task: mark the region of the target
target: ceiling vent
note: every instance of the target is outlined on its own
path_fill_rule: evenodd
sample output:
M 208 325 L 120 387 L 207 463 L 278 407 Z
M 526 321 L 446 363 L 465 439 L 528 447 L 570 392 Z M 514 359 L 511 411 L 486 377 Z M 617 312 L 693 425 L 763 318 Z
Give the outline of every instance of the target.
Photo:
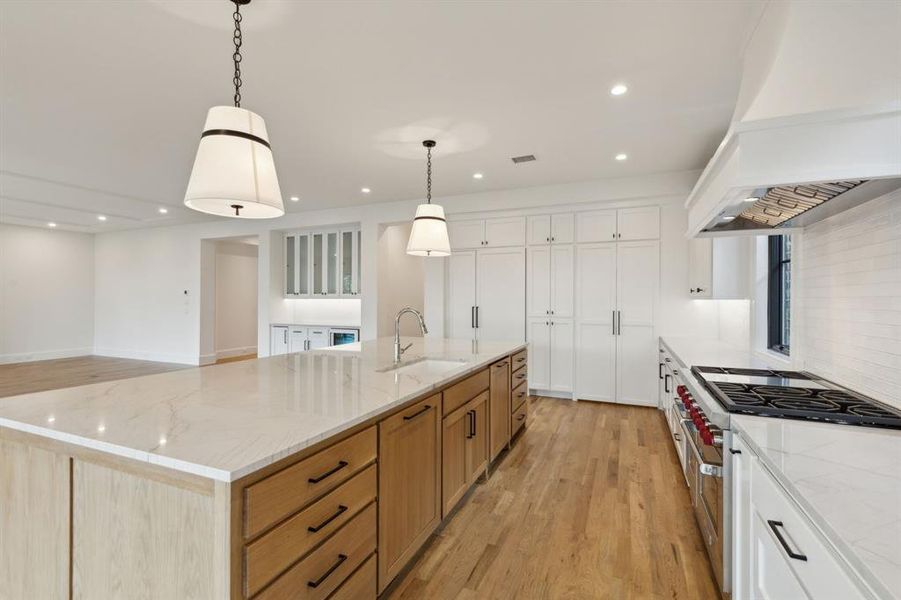
M 536 157 L 533 155 L 523 155 L 521 156 L 514 157 L 510 160 L 512 160 L 514 164 L 518 164 L 523 163 L 535 161 Z

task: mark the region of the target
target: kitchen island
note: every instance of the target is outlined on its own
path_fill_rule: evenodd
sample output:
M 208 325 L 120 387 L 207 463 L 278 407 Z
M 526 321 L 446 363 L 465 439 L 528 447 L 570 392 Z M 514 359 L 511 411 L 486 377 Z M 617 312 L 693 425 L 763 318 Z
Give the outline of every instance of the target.
M 528 419 L 525 344 L 413 338 L 400 366 L 393 364 L 392 339 L 383 339 L 327 350 L 292 354 L 0 399 L 0 597 L 58 598 L 142 597 L 201 598 L 373 597 L 387 587 Z

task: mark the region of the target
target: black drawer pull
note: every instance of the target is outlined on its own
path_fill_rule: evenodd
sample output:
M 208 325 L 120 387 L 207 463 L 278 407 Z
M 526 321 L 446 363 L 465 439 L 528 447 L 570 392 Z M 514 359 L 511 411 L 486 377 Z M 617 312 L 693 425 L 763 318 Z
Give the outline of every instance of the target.
M 526 373 L 522 373 L 516 376 L 518 377 L 516 378 L 520 379 L 524 379 L 527 375 Z
M 734 449 L 730 448 L 729 450 L 731 454 L 736 455 L 734 454 L 739 454 L 743 453 L 738 449 Z
M 320 585 L 348 558 L 347 555 L 339 554 L 336 563 L 331 566 L 322 576 L 315 581 L 308 581 L 308 586 L 311 588 L 316 588 Z
M 521 357 L 516 359 L 516 362 L 523 363 L 521 362 L 525 362 L 526 358 L 527 357 Z
M 518 397 L 521 398 L 525 395 L 525 394 L 524 390 L 523 392 L 519 392 Z
M 807 561 L 808 560 L 806 555 L 794 552 L 789 546 L 779 530 L 780 527 L 784 529 L 784 525 L 782 521 L 767 520 L 767 523 L 780 543 L 787 553 L 790 558 L 803 561 Z
M 425 405 L 421 410 L 411 415 L 407 415 L 403 417 L 403 421 L 408 421 L 413 419 L 429 411 L 432 407 L 429 405 Z
M 467 434 L 466 439 L 470 439 L 474 437 L 475 433 L 474 423 L 475 419 L 475 412 L 471 410 L 466 412 L 467 420 Z
M 320 524 L 316 526 L 309 526 L 308 531 L 313 533 L 317 532 L 322 529 L 339 516 L 343 513 L 348 510 L 348 507 L 343 505 L 339 505 L 337 511 Z
M 318 483 L 344 468 L 350 463 L 342 460 L 338 463 L 336 467 L 317 477 L 313 477 L 308 479 L 308 483 Z
M 517 420 L 520 421 L 522 421 L 526 416 L 525 414 L 521 414 L 517 416 Z
M 659 379 L 663 379 L 664 378 L 663 371 L 664 363 L 659 363 L 659 372 L 658 370 L 659 375 Z
M 507 366 L 507 361 L 504 361 L 504 362 L 496 364 L 495 367 L 497 368 L 501 368 Z

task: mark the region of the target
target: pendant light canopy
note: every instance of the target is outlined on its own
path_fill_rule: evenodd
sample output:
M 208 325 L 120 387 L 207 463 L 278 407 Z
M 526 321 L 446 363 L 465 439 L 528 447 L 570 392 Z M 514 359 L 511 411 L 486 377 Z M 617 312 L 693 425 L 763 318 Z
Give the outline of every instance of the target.
M 442 206 L 431 203 L 431 150 L 436 146 L 436 142 L 432 140 L 425 140 L 422 145 L 427 148 L 427 203 L 418 205 L 416 212 L 406 252 L 410 255 L 432 257 L 445 257 L 451 254 L 444 210 Z
M 209 110 L 183 203 L 188 207 L 204 213 L 241 218 L 271 218 L 283 215 L 285 211 L 264 119 L 257 114 L 240 107 L 241 70 L 240 65 L 242 57 L 240 51 L 242 43 L 240 6 L 251 0 L 230 0 L 236 5 L 233 15 L 235 25 L 233 62 L 235 71 L 233 81 L 235 87 L 234 106 L 216 106 Z

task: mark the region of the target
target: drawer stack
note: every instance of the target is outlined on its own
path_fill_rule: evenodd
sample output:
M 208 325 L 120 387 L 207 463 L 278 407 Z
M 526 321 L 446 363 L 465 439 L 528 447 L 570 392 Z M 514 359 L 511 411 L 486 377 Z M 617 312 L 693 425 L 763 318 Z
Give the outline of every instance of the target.
M 263 599 L 300 598 L 323 599 L 334 593 L 339 597 L 376 597 L 375 559 L 377 523 L 377 435 L 375 427 L 371 427 L 246 487 L 243 492 L 242 594 L 245 599 Z
M 512 389 L 511 398 L 511 437 L 519 432 L 525 425 L 527 421 L 528 409 L 528 374 L 527 369 L 528 355 L 525 349 L 512 356 L 513 371 L 511 375 L 511 385 Z

